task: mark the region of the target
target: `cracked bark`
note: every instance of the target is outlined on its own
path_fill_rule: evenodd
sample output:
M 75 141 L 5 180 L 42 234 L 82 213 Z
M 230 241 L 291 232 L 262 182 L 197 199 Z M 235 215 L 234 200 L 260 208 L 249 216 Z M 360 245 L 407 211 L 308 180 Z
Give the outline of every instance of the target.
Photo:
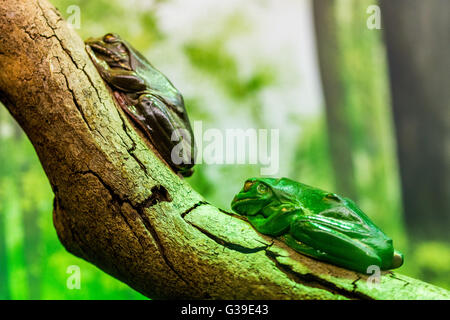
M 450 298 L 449 291 L 391 272 L 383 273 L 380 284 L 370 289 L 367 276 L 317 261 L 296 253 L 279 241 L 259 234 L 242 218 L 210 205 L 183 180 L 173 173 L 115 104 L 114 100 L 86 54 L 82 40 L 66 24 L 57 11 L 45 0 L 34 1 L 0 0 L 0 99 L 28 135 L 35 148 L 55 194 L 53 218 L 58 237 L 68 251 L 88 261 L 151 298 L 274 299 L 415 299 Z

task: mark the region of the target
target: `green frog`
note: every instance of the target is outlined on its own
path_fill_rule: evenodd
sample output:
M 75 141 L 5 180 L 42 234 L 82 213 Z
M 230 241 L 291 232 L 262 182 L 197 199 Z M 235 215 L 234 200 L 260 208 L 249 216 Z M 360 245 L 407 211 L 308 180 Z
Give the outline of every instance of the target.
M 195 144 L 191 127 L 182 96 L 170 81 L 159 71 L 140 53 L 116 34 L 109 33 L 100 38 L 90 38 L 85 41 L 87 52 L 103 79 L 112 89 L 117 102 L 126 113 L 142 130 L 161 156 L 172 168 L 176 172 L 186 177 L 193 174 Z
M 368 272 L 367 268 L 373 265 L 378 266 L 382 271 L 399 267 L 403 264 L 403 255 L 398 251 L 394 250 L 392 239 L 385 235 L 353 201 L 347 198 L 300 183 L 287 178 L 251 178 L 246 181 L 242 189 L 234 198 L 230 207 L 237 213 L 246 217 L 256 230 L 264 234 L 279 238 L 296 251 L 320 260 L 325 261 L 349 269 L 364 273 Z

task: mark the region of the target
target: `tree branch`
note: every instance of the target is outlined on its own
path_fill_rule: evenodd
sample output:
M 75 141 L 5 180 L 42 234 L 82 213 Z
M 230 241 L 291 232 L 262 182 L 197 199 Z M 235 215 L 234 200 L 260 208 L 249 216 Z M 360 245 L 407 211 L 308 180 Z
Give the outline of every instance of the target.
M 259 234 L 245 220 L 210 205 L 185 182 L 172 172 L 134 128 L 123 112 L 116 107 L 109 90 L 105 85 L 88 57 L 81 39 L 65 22 L 55 8 L 45 0 L 0 0 L 0 99 L 25 131 L 35 148 L 55 194 L 53 218 L 59 239 L 68 251 L 90 262 L 147 296 L 153 298 L 273 299 L 415 299 L 450 298 L 449 291 L 390 272 L 383 273 L 380 284 L 371 290 L 368 286 L 366 276 L 308 258 L 295 252 L 279 241 Z

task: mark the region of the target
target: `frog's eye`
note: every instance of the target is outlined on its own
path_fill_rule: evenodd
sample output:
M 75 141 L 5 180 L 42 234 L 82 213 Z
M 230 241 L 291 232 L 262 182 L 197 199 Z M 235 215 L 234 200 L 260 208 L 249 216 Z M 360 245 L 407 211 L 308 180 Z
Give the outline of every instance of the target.
M 114 34 L 110 33 L 105 35 L 103 40 L 106 42 L 111 43 L 115 42 L 117 39 L 117 38 Z
M 258 184 L 257 188 L 257 192 L 261 194 L 267 193 L 269 190 L 269 189 L 265 184 L 261 183 L 259 184 Z
M 326 199 L 331 200 L 338 202 L 340 202 L 341 201 L 336 194 L 330 193 L 331 194 L 327 194 L 325 197 Z
M 251 181 L 246 181 L 244 185 L 243 189 L 245 192 L 249 191 L 252 186 L 255 183 Z

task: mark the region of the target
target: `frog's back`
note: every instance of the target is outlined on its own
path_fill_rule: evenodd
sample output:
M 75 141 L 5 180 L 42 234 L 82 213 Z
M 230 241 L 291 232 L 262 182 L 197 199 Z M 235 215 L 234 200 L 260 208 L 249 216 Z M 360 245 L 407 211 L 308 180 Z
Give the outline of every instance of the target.
M 285 201 L 298 202 L 302 207 L 307 208 L 312 212 L 310 213 L 319 214 L 323 209 L 329 208 L 324 201 L 324 197 L 330 193 L 321 189 L 286 178 L 279 178 L 276 183 L 276 189 L 279 197 L 287 200 Z
M 346 215 L 348 220 L 359 221 L 369 229 L 378 229 L 370 219 L 352 200 L 324 190 L 286 178 L 281 178 L 279 179 L 273 179 L 274 190 L 276 190 L 277 196 L 287 202 L 296 202 L 303 208 L 305 208 L 309 211 L 305 214 L 323 214 L 328 211 L 339 211 L 339 216 L 343 219 Z
M 127 46 L 134 52 L 135 61 L 132 61 L 133 67 L 140 76 L 144 80 L 147 87 L 154 91 L 154 93 L 168 102 L 172 105 L 178 107 L 184 108 L 184 102 L 181 94 L 166 76 L 152 65 L 140 52 L 136 50 L 127 42 Z

